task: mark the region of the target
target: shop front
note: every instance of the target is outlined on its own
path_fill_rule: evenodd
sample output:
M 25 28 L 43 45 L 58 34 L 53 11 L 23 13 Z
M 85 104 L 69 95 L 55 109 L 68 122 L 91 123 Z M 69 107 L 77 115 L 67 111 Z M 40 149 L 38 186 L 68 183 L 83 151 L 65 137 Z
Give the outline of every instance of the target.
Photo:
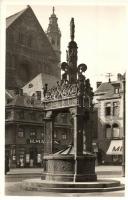
M 106 153 L 106 155 L 108 155 L 112 157 L 112 160 L 113 164 L 121 164 L 122 162 L 123 148 L 123 141 L 121 140 L 112 140 L 110 143 L 109 147 Z
M 26 168 L 41 167 L 43 163 L 43 150 L 42 145 L 37 144 L 33 145 L 34 144 L 31 144 L 22 146 L 21 145 L 16 148 L 16 166 L 20 168 L 21 166 L 21 168 L 26 167 Z

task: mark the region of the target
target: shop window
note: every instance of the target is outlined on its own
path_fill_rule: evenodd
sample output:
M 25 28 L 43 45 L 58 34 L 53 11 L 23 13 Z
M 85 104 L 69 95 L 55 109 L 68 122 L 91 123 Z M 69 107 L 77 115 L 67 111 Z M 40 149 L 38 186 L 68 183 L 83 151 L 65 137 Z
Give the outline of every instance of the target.
M 37 154 L 37 163 L 41 163 L 42 158 L 41 160 L 41 154 Z
M 113 155 L 112 158 L 113 162 L 117 164 L 121 164 L 122 162 L 122 156 L 120 155 Z
M 106 103 L 105 108 L 105 116 L 110 116 L 111 114 L 111 103 Z
M 120 136 L 119 128 L 118 124 L 113 124 L 112 130 L 113 134 L 113 138 L 119 138 Z
M 29 163 L 30 161 L 30 154 L 26 154 L 26 163 Z
M 113 116 L 118 116 L 119 112 L 119 109 L 118 102 L 113 102 Z
M 24 129 L 20 127 L 18 129 L 18 137 L 20 137 L 20 138 L 24 137 Z
M 108 123 L 105 128 L 106 133 L 105 131 L 106 138 L 111 138 L 112 137 L 111 134 L 111 127 Z

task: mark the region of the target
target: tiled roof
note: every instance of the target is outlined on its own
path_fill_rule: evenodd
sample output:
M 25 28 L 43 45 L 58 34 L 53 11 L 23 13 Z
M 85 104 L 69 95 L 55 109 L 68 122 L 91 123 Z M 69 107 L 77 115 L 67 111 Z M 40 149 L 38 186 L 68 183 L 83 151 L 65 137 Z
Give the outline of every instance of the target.
M 114 98 L 112 99 L 116 98 L 120 98 L 120 93 L 115 94 L 113 91 L 111 91 L 107 93 L 100 97 L 99 100 L 108 99 Z
M 120 81 L 114 81 L 110 82 L 106 82 L 101 84 L 97 89 L 94 94 L 96 95 L 100 95 L 98 99 L 100 100 L 112 98 L 120 98 L 120 94 L 119 93 L 115 94 L 114 92 L 114 88 L 118 85 L 119 89 L 120 87 Z
M 95 92 L 95 94 L 101 93 L 105 93 L 109 91 L 114 91 L 114 88 L 111 83 L 107 82 L 103 83 L 99 86 Z
M 6 28 L 7 28 L 20 16 L 30 7 L 28 7 L 24 9 L 19 12 L 12 15 L 7 18 L 6 19 Z

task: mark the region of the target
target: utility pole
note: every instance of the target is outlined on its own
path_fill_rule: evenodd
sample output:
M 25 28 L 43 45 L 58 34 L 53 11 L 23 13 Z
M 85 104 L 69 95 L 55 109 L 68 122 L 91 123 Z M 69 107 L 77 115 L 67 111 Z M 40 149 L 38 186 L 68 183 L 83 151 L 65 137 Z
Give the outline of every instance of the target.
M 125 99 L 126 85 L 126 78 L 124 73 L 123 77 L 123 81 L 122 79 L 123 85 L 123 139 L 122 137 L 123 141 L 123 148 L 122 163 L 122 176 L 125 177 L 125 110 L 126 108 L 125 103 Z

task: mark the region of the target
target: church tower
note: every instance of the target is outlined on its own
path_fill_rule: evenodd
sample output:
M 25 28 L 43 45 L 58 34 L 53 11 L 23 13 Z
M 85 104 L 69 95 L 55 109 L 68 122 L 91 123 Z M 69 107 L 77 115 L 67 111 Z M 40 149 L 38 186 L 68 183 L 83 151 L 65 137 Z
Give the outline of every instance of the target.
M 61 44 L 61 33 L 59 28 L 58 25 L 57 21 L 58 19 L 55 14 L 55 9 L 53 6 L 52 14 L 49 18 L 49 23 L 47 31 L 47 35 L 50 42 L 52 46 L 56 53 L 57 57 L 60 63 L 61 57 L 61 53 L 60 49 L 61 45 L 60 42 Z

